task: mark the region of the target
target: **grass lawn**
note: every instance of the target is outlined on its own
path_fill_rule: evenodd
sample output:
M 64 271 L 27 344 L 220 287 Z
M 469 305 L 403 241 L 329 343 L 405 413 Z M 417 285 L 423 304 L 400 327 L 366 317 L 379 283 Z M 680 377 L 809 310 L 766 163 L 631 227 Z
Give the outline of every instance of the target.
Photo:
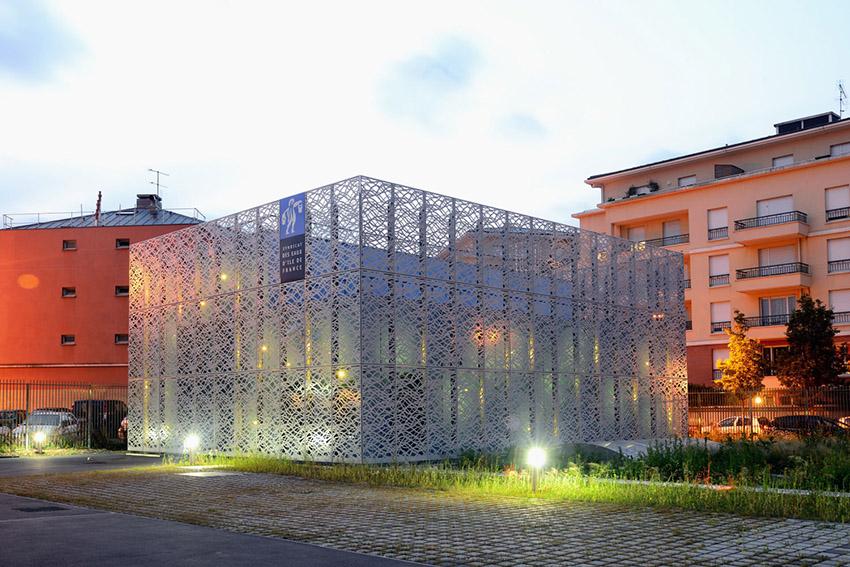
M 537 492 L 532 493 L 529 474 L 520 463 L 518 451 L 509 451 L 499 455 L 466 455 L 457 460 L 425 465 L 367 465 L 345 464 L 322 465 L 260 456 L 219 457 L 197 457 L 194 464 L 222 465 L 238 471 L 286 475 L 333 482 L 362 484 L 374 487 L 400 487 L 443 492 L 449 495 L 476 498 L 535 498 L 560 501 L 608 502 L 617 504 L 731 513 L 754 516 L 795 518 L 850 522 L 850 497 L 833 496 L 825 492 L 847 490 L 850 479 L 850 447 L 845 439 L 810 439 L 803 441 L 726 441 L 716 453 L 704 447 L 672 442 L 656 446 L 644 457 L 633 459 L 619 457 L 603 459 L 555 450 L 550 450 L 550 465 L 541 474 Z M 806 493 L 781 493 L 773 489 L 797 489 Z M 720 483 L 720 487 L 709 487 L 709 483 Z M 185 460 L 171 464 L 186 464 Z

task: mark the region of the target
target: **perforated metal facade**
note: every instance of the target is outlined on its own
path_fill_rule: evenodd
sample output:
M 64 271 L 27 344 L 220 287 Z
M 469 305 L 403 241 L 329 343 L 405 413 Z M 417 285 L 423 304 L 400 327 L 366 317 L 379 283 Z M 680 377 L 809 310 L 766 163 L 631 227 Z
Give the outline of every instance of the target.
M 513 445 L 608 439 L 656 438 L 687 434 L 682 258 L 678 254 L 571 227 L 370 178 L 357 177 L 306 192 L 305 279 L 281 285 L 278 201 L 131 246 L 129 445 L 132 450 L 181 452 L 187 435 L 198 435 L 202 451 L 255 452 L 321 461 L 381 462 L 444 458 L 465 450 L 494 451 Z

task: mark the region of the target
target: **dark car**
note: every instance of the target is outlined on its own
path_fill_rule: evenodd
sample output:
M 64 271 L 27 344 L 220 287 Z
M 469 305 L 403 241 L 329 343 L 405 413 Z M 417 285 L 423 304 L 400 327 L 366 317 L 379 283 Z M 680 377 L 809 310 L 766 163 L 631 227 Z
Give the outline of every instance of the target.
M 18 426 L 26 420 L 26 410 L 0 410 L 0 442 L 11 436 L 11 432 Z
M 72 406 L 72 412 L 80 421 L 85 431 L 91 431 L 91 440 L 93 445 L 105 448 L 123 444 L 125 440 L 117 439 L 117 432 L 122 421 L 128 414 L 126 402 L 119 400 L 76 400 Z
M 769 426 L 769 431 L 803 434 L 817 434 L 830 435 L 850 433 L 850 431 L 834 420 L 820 416 L 812 415 L 787 415 L 774 418 Z

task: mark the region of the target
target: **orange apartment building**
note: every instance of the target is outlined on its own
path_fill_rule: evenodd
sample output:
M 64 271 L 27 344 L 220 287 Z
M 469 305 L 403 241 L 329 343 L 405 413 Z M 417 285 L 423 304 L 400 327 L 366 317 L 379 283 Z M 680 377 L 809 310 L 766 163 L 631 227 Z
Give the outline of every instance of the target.
M 192 217 L 163 209 L 159 195 L 138 195 L 134 208 L 15 226 L 15 216 L 4 215 L 4 229 L 0 230 L 0 381 L 76 382 L 98 384 L 127 384 L 128 338 L 129 244 L 198 223 L 200 214 L 195 210 Z
M 572 215 L 580 221 L 581 228 L 628 238 L 638 246 L 660 246 L 683 253 L 685 262 L 688 369 L 690 384 L 710 385 L 718 375 L 717 362 L 728 357 L 724 328 L 728 327 L 736 309 L 746 314 L 751 336 L 761 341 L 771 362 L 784 345 L 785 325 L 798 297 L 804 293 L 828 303 L 835 312 L 836 340 L 850 341 L 850 119 L 841 119 L 832 112 L 776 124 L 774 135 L 590 177 L 585 182 L 601 191 L 601 202 L 596 208 Z M 764 378 L 767 386 L 779 385 L 774 375 Z

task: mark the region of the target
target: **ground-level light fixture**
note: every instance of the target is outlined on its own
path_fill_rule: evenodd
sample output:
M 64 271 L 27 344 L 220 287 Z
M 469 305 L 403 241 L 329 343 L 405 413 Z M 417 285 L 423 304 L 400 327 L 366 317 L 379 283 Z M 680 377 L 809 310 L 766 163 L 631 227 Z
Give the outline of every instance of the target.
M 526 458 L 526 462 L 531 470 L 532 492 L 536 492 L 539 472 L 546 464 L 546 452 L 542 447 L 534 446 L 529 449 Z
M 47 438 L 45 431 L 38 431 L 34 433 L 33 438 L 36 448 L 36 453 L 44 453 L 43 449 Z
M 191 454 L 195 452 L 199 448 L 200 444 L 200 437 L 196 434 L 188 434 L 184 441 L 184 449 Z

